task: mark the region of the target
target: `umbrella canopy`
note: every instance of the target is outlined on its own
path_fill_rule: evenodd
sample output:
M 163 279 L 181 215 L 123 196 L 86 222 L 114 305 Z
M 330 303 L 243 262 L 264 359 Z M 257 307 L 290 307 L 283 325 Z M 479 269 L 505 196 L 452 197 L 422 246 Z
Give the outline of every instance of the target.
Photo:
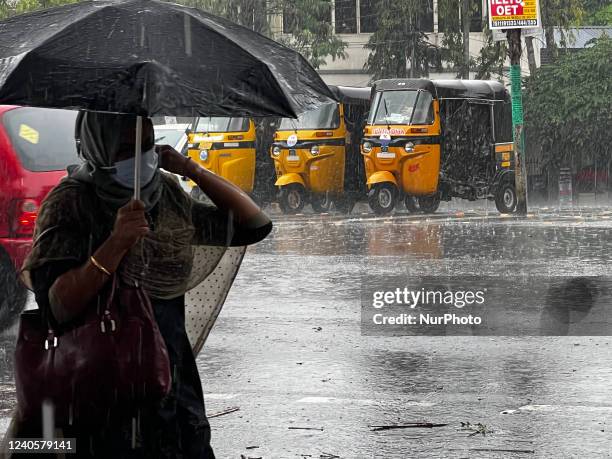
M 189 116 L 269 116 L 292 117 L 328 102 L 334 97 L 315 71 L 300 54 L 242 26 L 193 8 L 154 0 L 100 0 L 81 2 L 13 17 L 0 22 L 0 103 L 58 108 L 69 108 L 128 113 L 145 116 L 164 115 Z

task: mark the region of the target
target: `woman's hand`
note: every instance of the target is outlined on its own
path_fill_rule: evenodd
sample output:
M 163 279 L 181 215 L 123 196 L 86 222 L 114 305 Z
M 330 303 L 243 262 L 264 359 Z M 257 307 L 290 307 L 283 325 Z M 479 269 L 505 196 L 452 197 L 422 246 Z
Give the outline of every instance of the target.
M 127 252 L 139 239 L 148 233 L 149 229 L 148 223 L 145 217 L 145 207 L 143 201 L 132 200 L 118 210 L 114 225 L 114 228 L 111 236 L 119 249 Z
M 168 171 L 182 176 L 186 175 L 185 165 L 188 161 L 188 158 L 178 152 L 169 145 L 156 145 L 155 149 L 160 157 L 160 164 L 162 168 Z

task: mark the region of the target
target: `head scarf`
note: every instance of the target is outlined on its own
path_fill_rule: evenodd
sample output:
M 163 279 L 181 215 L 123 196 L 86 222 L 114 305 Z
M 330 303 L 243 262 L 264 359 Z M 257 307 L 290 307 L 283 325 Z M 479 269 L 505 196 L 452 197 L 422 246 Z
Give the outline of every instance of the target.
M 80 181 L 94 184 L 98 195 L 105 203 L 116 209 L 126 204 L 133 197 L 133 190 L 123 186 L 113 179 L 116 156 L 126 139 L 121 137 L 127 132 L 135 132 L 136 116 L 131 115 L 81 111 L 76 120 L 75 132 L 79 153 L 86 162 L 70 172 L 70 177 Z M 151 181 L 147 184 L 141 187 L 141 199 L 145 205 L 146 210 L 153 208 L 160 198 L 161 188 L 160 174 L 157 170 Z M 150 149 L 153 145 L 153 126 L 151 120 L 145 117 L 143 121 L 143 138 L 142 152 Z M 135 138 L 131 144 L 135 145 Z

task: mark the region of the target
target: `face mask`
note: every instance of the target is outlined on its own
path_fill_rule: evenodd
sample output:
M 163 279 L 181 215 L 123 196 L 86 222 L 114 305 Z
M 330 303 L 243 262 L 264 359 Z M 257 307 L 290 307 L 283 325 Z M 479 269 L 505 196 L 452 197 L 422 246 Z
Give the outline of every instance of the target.
M 135 167 L 135 158 L 133 157 L 125 160 L 119 161 L 114 164 L 116 172 L 113 176 L 113 179 L 124 187 L 134 189 Z M 143 187 L 149 183 L 153 178 L 158 166 L 158 155 L 153 148 L 143 153 L 141 157 L 141 172 L 140 176 L 141 180 L 141 187 Z

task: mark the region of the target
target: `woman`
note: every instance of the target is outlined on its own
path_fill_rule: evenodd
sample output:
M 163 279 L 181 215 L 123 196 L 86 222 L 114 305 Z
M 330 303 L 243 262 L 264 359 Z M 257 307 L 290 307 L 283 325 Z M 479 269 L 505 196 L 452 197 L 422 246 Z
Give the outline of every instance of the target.
M 47 313 L 52 324 L 64 324 L 79 316 L 117 271 L 123 282 L 141 284 L 150 297 L 159 327 L 168 349 L 173 380 L 171 394 L 155 406 L 148 407 L 132 419 L 116 419 L 100 432 L 84 431 L 77 426 L 61 426 L 63 437 L 77 437 L 77 455 L 85 457 L 214 458 L 210 445 L 210 429 L 205 413 L 202 389 L 192 348 L 185 330 L 185 293 L 194 283 L 194 247 L 205 245 L 217 247 L 206 261 L 205 276 L 215 267 L 227 246 L 243 246 L 260 241 L 271 231 L 271 221 L 247 195 L 234 185 L 202 168 L 168 146 L 154 147 L 153 125 L 149 119 L 143 120 L 141 184 L 141 201 L 132 200 L 134 184 L 135 116 L 82 112 L 77 119 L 76 132 L 84 164 L 75 169 L 49 194 L 40 210 L 33 249 L 24 266 L 40 308 Z M 175 176 L 159 171 L 158 164 L 169 172 L 188 177 L 200 187 L 216 206 L 209 206 L 195 201 L 183 192 Z M 41 437 L 42 419 L 22 421 L 14 437 Z

